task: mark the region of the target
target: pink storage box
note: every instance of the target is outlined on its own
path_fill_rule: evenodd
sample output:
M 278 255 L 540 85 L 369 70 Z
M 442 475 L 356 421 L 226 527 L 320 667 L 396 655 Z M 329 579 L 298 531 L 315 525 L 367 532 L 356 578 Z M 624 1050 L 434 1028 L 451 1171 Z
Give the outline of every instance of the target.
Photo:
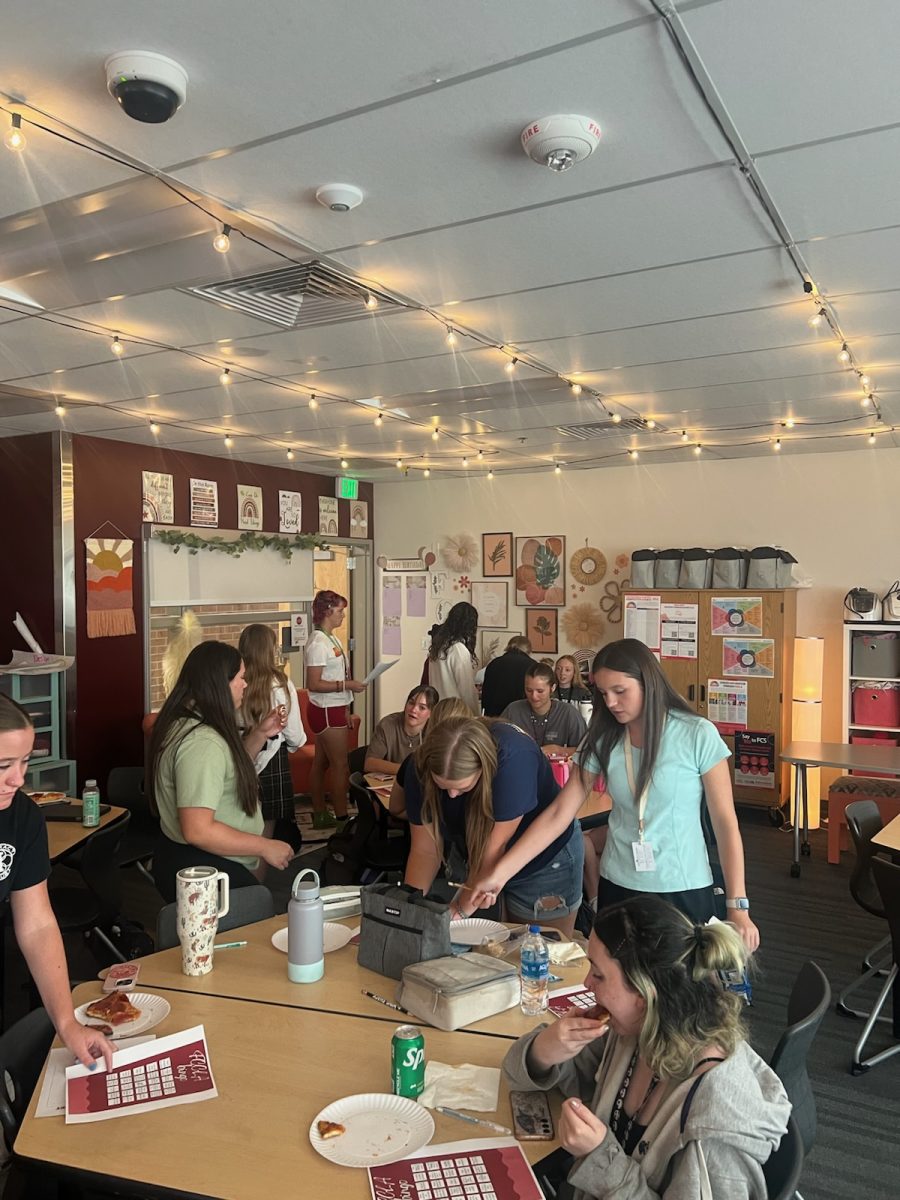
M 867 735 L 854 734 L 850 736 L 850 745 L 896 748 L 900 743 L 897 736 L 886 733 L 874 733 Z M 897 777 L 881 772 L 869 770 L 861 771 L 849 771 L 850 775 L 874 778 L 890 778 L 897 781 Z
M 858 682 L 853 685 L 852 694 L 852 719 L 854 724 L 889 729 L 900 727 L 900 688 L 892 684 L 869 684 Z

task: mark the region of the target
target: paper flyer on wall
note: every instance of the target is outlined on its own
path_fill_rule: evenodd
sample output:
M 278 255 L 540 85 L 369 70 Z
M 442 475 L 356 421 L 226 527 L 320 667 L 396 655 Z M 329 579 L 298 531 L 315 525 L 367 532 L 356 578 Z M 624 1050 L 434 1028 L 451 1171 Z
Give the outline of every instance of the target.
M 699 605 L 662 603 L 660 613 L 660 646 L 662 659 L 697 659 Z
M 518 1142 L 514 1138 L 490 1137 L 428 1146 L 421 1151 L 397 1162 L 367 1168 L 373 1200 L 411 1200 L 428 1197 L 443 1198 L 483 1197 L 492 1200 L 543 1200 L 543 1195 L 532 1170 Z
M 624 607 L 624 636 L 634 638 L 642 642 L 652 650 L 660 651 L 661 601 L 659 595 L 645 594 L 633 594 L 626 597 Z
M 730 677 L 742 677 L 773 678 L 775 665 L 775 644 L 773 639 L 733 639 L 725 638 L 723 642 L 723 675 Z
M 736 785 L 771 790 L 775 788 L 775 733 L 740 731 L 735 734 L 734 769 L 734 780 Z
M 292 648 L 301 648 L 307 644 L 309 637 L 309 614 L 306 612 L 293 612 L 291 615 L 291 644 Z
M 711 600 L 711 636 L 724 636 L 760 637 L 763 633 L 763 609 L 761 597 L 716 597 Z
M 214 528 L 218 527 L 218 487 L 216 481 L 190 478 L 190 525 Z
M 715 724 L 720 734 L 731 735 L 747 728 L 748 702 L 748 684 L 746 680 L 731 679 L 727 680 L 709 679 L 707 687 L 708 719 Z

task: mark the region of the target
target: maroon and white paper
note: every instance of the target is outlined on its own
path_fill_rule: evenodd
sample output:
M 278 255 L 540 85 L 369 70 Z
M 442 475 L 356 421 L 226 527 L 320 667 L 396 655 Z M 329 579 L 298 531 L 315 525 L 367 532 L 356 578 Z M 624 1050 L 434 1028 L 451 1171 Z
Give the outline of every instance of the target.
M 367 1168 L 373 1200 L 437 1200 L 444 1197 L 463 1197 L 467 1200 L 544 1200 L 539 1185 L 518 1143 L 512 1138 L 477 1139 L 431 1146 L 406 1158 L 388 1165 Z
M 561 988 L 550 992 L 548 998 L 548 1009 L 555 1017 L 563 1017 L 571 1008 L 593 1009 L 597 1002 L 593 993 L 581 986 L 570 986 L 565 988 Z

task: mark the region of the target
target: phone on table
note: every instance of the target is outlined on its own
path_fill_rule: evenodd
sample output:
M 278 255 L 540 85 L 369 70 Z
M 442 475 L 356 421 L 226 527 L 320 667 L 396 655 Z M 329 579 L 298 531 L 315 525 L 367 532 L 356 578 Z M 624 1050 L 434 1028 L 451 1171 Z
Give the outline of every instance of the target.
M 547 1095 L 543 1092 L 510 1091 L 510 1100 L 515 1138 L 519 1140 L 552 1140 L 554 1135 L 554 1126 Z

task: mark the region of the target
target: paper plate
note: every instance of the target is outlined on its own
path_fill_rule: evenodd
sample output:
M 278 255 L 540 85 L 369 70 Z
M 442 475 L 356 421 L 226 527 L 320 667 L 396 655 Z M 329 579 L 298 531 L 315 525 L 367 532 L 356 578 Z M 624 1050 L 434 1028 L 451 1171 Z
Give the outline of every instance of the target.
M 452 943 L 459 945 L 480 946 L 486 938 L 496 941 L 503 941 L 508 940 L 511 931 L 508 927 L 497 922 L 481 918 L 469 918 L 450 922 L 450 938 Z
M 324 922 L 324 952 L 328 953 L 341 948 L 349 942 L 354 929 L 332 922 Z M 282 953 L 287 953 L 288 945 L 288 930 L 286 926 L 272 935 L 271 941 L 273 946 Z
M 434 1134 L 434 1121 L 429 1111 L 412 1100 L 390 1094 L 376 1094 L 357 1095 L 334 1101 L 318 1113 L 311 1123 L 309 1137 L 313 1148 L 325 1158 L 339 1165 L 358 1168 L 365 1168 L 394 1162 L 427 1146 Z M 338 1137 L 323 1140 L 316 1129 L 318 1120 L 327 1120 L 345 1125 L 346 1132 Z
M 167 1000 L 158 995 L 139 992 L 128 993 L 128 1000 L 141 1011 L 140 1017 L 113 1027 L 113 1032 L 109 1037 L 113 1040 L 133 1036 L 150 1030 L 164 1020 L 170 1013 L 171 1007 Z M 88 1017 L 85 1010 L 96 1000 L 92 1000 L 75 1009 L 75 1017 L 83 1025 L 109 1024 L 98 1017 Z

